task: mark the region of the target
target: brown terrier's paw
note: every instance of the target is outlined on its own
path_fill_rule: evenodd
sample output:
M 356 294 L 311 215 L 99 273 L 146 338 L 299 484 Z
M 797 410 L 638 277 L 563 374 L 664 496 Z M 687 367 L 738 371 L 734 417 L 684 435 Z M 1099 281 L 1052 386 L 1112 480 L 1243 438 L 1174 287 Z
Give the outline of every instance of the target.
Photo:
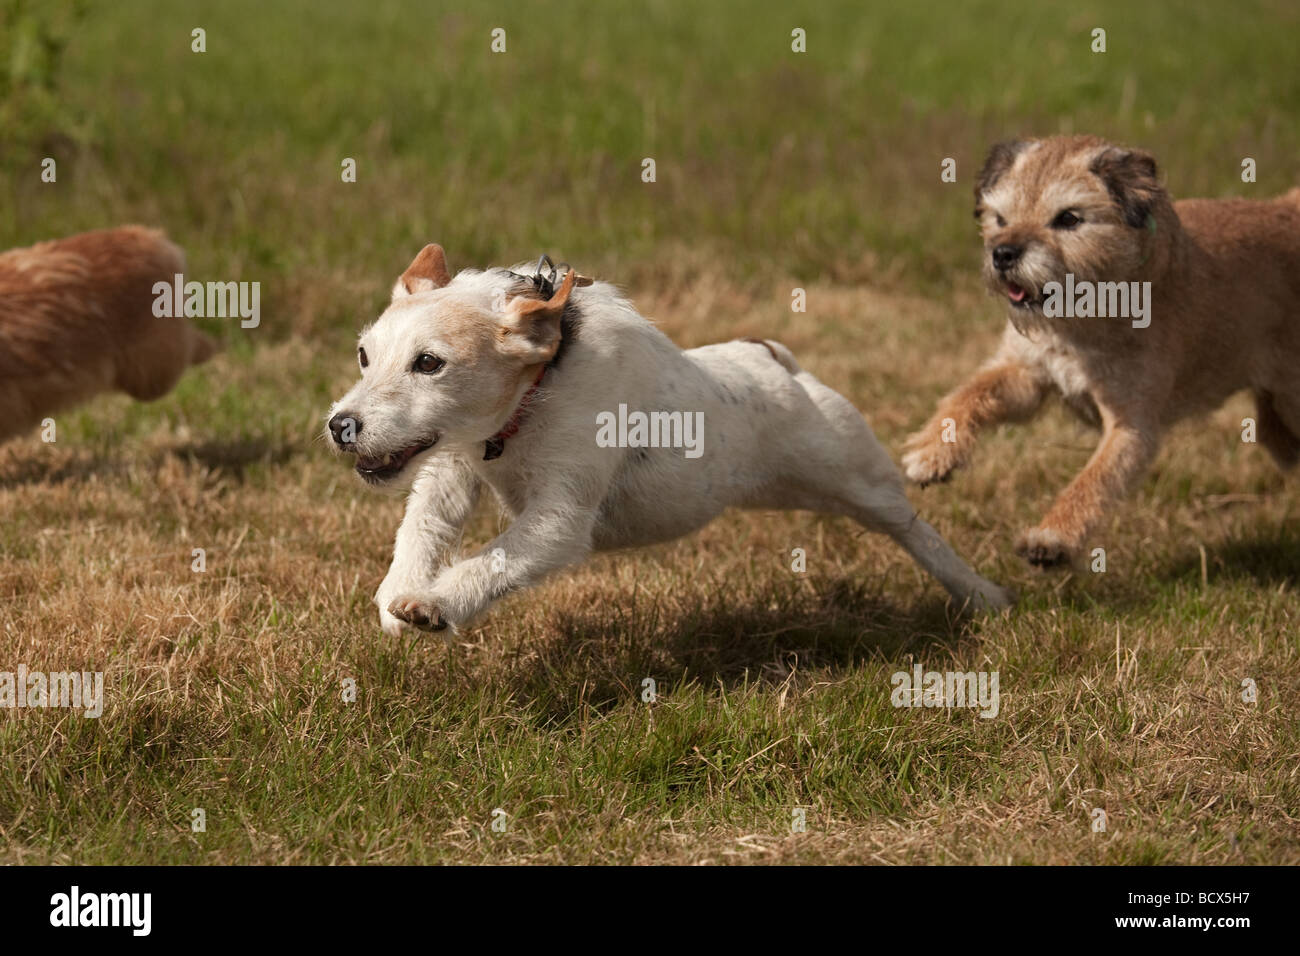
M 389 605 L 388 611 L 395 617 L 421 630 L 432 632 L 444 630 L 449 624 L 443 619 L 440 608 L 416 598 L 403 596 L 396 599 Z
M 935 483 L 945 482 L 950 480 L 953 471 L 962 464 L 962 456 L 958 451 L 956 443 L 935 442 L 927 440 L 917 441 L 918 435 L 909 441 L 902 459 L 903 470 L 907 479 L 923 487 Z
M 1058 568 L 1067 567 L 1073 563 L 1075 550 L 1061 534 L 1052 528 L 1036 527 L 1021 534 L 1015 546 L 1016 553 L 1031 564 L 1043 568 Z

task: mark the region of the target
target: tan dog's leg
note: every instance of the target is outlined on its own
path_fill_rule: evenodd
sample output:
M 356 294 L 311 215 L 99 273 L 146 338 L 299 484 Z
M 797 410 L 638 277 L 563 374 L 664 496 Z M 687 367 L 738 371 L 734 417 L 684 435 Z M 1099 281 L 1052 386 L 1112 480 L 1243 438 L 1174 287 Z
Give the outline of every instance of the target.
M 1300 407 L 1300 397 L 1279 395 L 1258 389 L 1255 393 L 1257 412 L 1258 439 L 1269 452 L 1279 467 L 1285 470 L 1292 468 L 1300 461 Z
M 1047 392 L 1047 383 L 1033 369 L 1019 362 L 1006 362 L 992 365 L 976 374 L 974 378 L 944 398 L 930 421 L 907 441 L 902 461 L 904 471 L 908 479 L 923 486 L 947 479 L 953 470 L 965 463 L 973 449 L 980 428 L 1000 422 L 1022 420 L 1033 415 L 1040 406 Z
M 117 365 L 116 387 L 139 401 L 154 401 L 170 392 L 188 368 L 206 361 L 218 350 L 215 342 L 190 324 L 189 319 L 144 315 L 135 317 L 135 323 L 132 327 L 133 340 L 123 343 Z
M 1101 519 L 1106 509 L 1125 495 L 1134 481 L 1143 473 L 1158 449 L 1158 439 L 1154 432 L 1103 410 L 1103 435 L 1100 443 L 1087 465 L 1063 491 L 1039 525 L 1021 535 L 1016 546 L 1017 553 L 1032 563 L 1043 567 L 1072 562 L 1085 548 L 1088 535 Z

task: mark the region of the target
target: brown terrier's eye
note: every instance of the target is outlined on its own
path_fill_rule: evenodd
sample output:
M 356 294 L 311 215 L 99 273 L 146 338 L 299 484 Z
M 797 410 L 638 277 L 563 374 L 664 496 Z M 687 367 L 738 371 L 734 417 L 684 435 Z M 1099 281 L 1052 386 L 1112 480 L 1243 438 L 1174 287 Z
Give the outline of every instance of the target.
M 368 367 L 368 358 L 364 349 L 365 348 L 358 348 L 358 356 L 359 364 L 362 369 Z
M 439 371 L 445 364 L 443 360 L 429 353 L 423 353 L 416 357 L 412 370 L 425 374 L 433 374 Z
M 996 223 L 999 228 L 1004 228 L 1007 224 L 1005 219 L 1000 215 L 996 215 Z
M 1064 210 L 1055 217 L 1051 224 L 1052 228 L 1057 229 L 1071 229 L 1083 221 L 1073 210 Z

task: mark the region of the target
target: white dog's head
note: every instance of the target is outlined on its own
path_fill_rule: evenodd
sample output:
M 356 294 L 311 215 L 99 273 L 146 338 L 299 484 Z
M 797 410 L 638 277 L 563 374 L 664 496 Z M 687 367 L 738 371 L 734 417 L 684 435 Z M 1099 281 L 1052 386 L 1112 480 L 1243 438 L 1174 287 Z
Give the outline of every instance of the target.
M 561 341 L 561 323 L 576 277 L 570 270 L 550 299 L 540 297 L 531 284 L 505 269 L 449 275 L 443 248 L 433 243 L 424 248 L 395 285 L 390 306 L 360 337 L 358 351 L 361 380 L 329 410 L 327 436 L 340 451 L 356 455 L 355 471 L 369 484 L 408 486 L 419 469 L 418 464 L 437 448 L 470 450 L 500 432 L 544 366 L 555 357 Z

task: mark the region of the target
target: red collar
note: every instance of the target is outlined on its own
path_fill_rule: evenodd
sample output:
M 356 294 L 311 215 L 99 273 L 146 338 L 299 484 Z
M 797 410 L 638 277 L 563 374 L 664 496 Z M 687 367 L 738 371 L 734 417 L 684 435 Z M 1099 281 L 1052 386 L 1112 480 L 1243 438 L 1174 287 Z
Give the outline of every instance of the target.
M 528 407 L 550 365 L 543 364 L 535 379 L 524 395 L 511 417 L 500 431 L 486 441 L 483 460 L 488 461 L 499 457 L 503 453 L 505 440 L 514 436 L 522 425 Z

